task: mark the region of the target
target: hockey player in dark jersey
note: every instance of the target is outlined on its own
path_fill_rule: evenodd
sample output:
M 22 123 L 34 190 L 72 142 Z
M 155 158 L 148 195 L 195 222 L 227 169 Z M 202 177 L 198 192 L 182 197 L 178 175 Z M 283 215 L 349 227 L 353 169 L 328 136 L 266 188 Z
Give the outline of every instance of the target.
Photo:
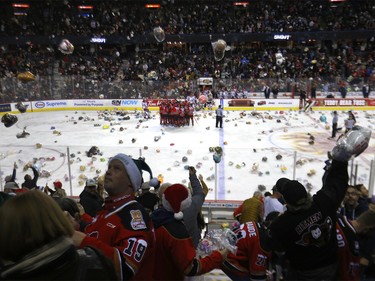
M 142 176 L 139 168 L 145 163 L 137 164 L 139 160 L 135 160 L 128 156 L 120 153 L 110 159 L 105 176 L 104 185 L 109 197 L 105 200 L 105 204 L 103 210 L 99 211 L 91 224 L 84 229 L 84 233 L 76 231 L 73 237 L 74 244 L 81 248 L 87 246 L 91 246 L 101 250 L 104 254 L 112 260 L 120 280 L 152 280 L 154 260 L 155 234 L 151 219 L 141 204 L 136 201 L 134 195 L 136 190 L 140 188 L 142 181 Z
M 345 195 L 348 185 L 348 175 L 347 168 L 349 159 L 360 154 L 367 148 L 371 133 L 367 128 L 356 127 L 340 139 L 332 151 L 332 165 L 328 171 L 322 188 L 312 198 L 307 192 L 303 185 L 297 181 L 282 178 L 277 181 L 276 187 L 283 196 L 288 209 L 272 223 L 268 231 L 270 247 L 277 252 L 283 252 L 290 265 L 286 279 L 291 280 L 335 280 L 338 270 L 338 254 L 336 232 L 337 210 Z

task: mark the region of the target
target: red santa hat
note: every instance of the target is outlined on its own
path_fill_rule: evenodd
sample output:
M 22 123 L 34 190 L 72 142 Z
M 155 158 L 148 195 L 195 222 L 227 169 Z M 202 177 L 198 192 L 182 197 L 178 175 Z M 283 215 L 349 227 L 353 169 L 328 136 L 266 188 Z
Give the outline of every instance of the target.
M 166 210 L 174 213 L 174 215 L 175 219 L 180 220 L 184 217 L 182 211 L 189 207 L 191 203 L 191 196 L 189 191 L 188 188 L 181 184 L 171 184 L 173 185 L 168 186 L 165 190 L 162 197 L 162 202 L 163 206 Z

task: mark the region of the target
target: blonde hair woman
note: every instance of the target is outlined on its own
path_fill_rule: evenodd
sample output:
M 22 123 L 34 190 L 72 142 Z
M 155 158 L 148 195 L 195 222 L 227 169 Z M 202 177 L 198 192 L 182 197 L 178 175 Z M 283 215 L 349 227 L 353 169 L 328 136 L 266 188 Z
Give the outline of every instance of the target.
M 7 200 L 0 209 L 0 222 L 1 226 L 0 241 L 1 280 L 25 279 L 30 280 L 112 280 L 116 280 L 112 265 L 97 251 L 91 248 L 87 248 L 80 252 L 75 249 L 71 237 L 74 232 L 73 226 L 68 218 L 53 199 L 39 190 L 33 190 Z

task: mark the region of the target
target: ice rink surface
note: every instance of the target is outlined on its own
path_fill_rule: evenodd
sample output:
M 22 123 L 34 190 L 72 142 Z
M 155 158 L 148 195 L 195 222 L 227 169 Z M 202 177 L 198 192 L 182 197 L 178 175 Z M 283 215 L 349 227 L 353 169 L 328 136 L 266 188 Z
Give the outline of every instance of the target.
M 61 111 L 17 114 L 19 121 L 11 127 L 1 127 L 0 152 L 0 168 L 3 186 L 5 176 L 11 174 L 14 161 L 18 165 L 16 182 L 21 184 L 26 173 L 31 174 L 31 170 L 24 171 L 24 165 L 34 161 L 42 173 L 37 185 L 43 186 L 48 183 L 51 187 L 54 180 L 61 179 L 64 189 L 71 195 L 78 195 L 83 189 L 85 178 L 92 178 L 105 173 L 108 158 L 120 152 L 130 155 L 134 158 L 142 156 L 152 169 L 154 178 L 161 175 L 165 182 L 188 184 L 188 172 L 184 166 L 195 166 L 199 174 L 203 175 L 210 189 L 207 200 L 242 200 L 251 196 L 253 192 L 259 188 L 270 191 L 275 182 L 281 177 L 294 178 L 300 181 L 314 194 L 320 187 L 327 154 L 335 144 L 335 140 L 330 140 L 332 115 L 326 111 L 313 111 L 308 113 L 293 111 L 225 111 L 224 129 L 215 128 L 215 113 L 208 111 L 197 112 L 194 126 L 177 127 L 161 126 L 158 113 L 152 112 L 152 119 L 145 120 L 141 112 L 128 111 L 129 120 L 120 120 L 124 118 L 114 112 L 107 113 L 92 111 Z M 369 148 L 361 155 L 353 161 L 353 167 L 357 167 L 356 183 L 369 184 L 370 167 L 375 151 L 374 133 Z M 358 125 L 373 128 L 375 120 L 375 112 L 359 112 L 355 112 Z M 210 147 L 222 146 L 223 150 L 222 162 L 215 164 Z M 87 157 L 86 152 L 93 146 L 97 146 L 102 155 Z M 343 111 L 339 113 L 339 127 L 343 127 L 348 112 Z M 22 132 L 24 126 L 30 134 L 27 138 L 17 138 L 16 134 Z M 143 173 L 144 180 L 148 180 L 148 173 Z M 183 156 L 187 156 L 187 161 L 183 162 Z M 292 168 L 297 161 L 296 169 Z

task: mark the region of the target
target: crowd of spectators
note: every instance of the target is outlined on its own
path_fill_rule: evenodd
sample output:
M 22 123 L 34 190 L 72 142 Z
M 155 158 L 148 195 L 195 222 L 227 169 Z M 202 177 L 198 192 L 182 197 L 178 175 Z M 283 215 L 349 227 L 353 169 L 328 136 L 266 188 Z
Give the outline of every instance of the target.
M 290 0 L 286 1 L 276 0 L 269 0 L 265 1 L 252 1 L 246 6 L 242 8 L 233 6 L 232 1 L 200 1 L 192 4 L 191 1 L 162 1 L 160 9 L 145 9 L 145 2 L 127 3 L 123 1 L 100 1 L 89 4 L 94 6 L 92 10 L 79 10 L 77 1 L 33 1 L 30 7 L 29 17 L 13 17 L 14 10 L 7 1 L 2 5 L 5 16 L 0 19 L 0 35 L 12 36 L 33 35 L 53 35 L 57 36 L 70 34 L 81 35 L 119 35 L 132 37 L 150 33 L 155 26 L 161 26 L 168 34 L 226 33 L 232 33 L 251 32 L 256 33 L 273 32 L 361 30 L 375 28 L 374 9 L 372 0 L 352 1 L 344 1 L 344 3 L 338 4 L 323 0 L 306 1 Z
M 230 42 L 223 60 L 215 61 L 210 43 L 190 43 L 178 42 L 120 44 L 94 44 L 86 45 L 76 44 L 73 54 L 67 55 L 59 52 L 56 44 L 38 44 L 30 42 L 25 45 L 2 45 L 0 49 L 1 102 L 17 99 L 78 98 L 99 97 L 102 93 L 109 98 L 131 98 L 163 96 L 178 97 L 197 91 L 195 82 L 198 77 L 212 77 L 218 80 L 217 88 L 242 88 L 248 91 L 262 91 L 264 84 L 279 83 L 279 88 L 304 79 L 313 80 L 319 90 L 327 86 L 335 92 L 344 83 L 346 87 L 360 89 L 364 83 L 373 83 L 374 53 L 374 36 L 369 38 L 341 40 L 314 40 L 279 42 Z M 325 1 L 287 1 L 271 0 L 265 2 L 255 1 L 244 7 L 236 8 L 229 2 L 198 2 L 193 4 L 184 2 L 163 2 L 160 9 L 146 9 L 143 4 L 99 1 L 93 3 L 93 10 L 82 13 L 77 9 L 78 2 L 35 1 L 31 3 L 27 16 L 15 16 L 11 3 L 1 3 L 3 15 L 0 19 L 0 36 L 9 37 L 15 36 L 38 35 L 52 37 L 75 35 L 106 36 L 116 36 L 135 38 L 151 34 L 154 27 L 159 25 L 164 28 L 166 34 L 225 34 L 232 33 L 305 32 L 357 30 L 373 31 L 375 27 L 375 7 L 371 1 L 346 1 L 335 4 Z M 17 74 L 24 71 L 31 71 L 36 77 L 36 81 L 25 85 L 14 80 Z M 276 53 L 284 57 L 283 63 L 277 63 Z

